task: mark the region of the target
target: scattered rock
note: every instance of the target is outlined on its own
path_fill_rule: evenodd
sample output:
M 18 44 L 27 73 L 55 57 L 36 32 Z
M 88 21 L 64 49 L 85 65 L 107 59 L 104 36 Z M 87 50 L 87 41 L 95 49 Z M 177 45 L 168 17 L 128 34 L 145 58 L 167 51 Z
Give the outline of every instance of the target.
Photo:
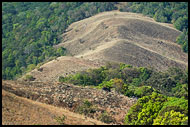
M 137 98 L 130 98 L 126 96 L 120 95 L 114 92 L 108 92 L 104 90 L 95 89 L 76 86 L 69 84 L 62 83 L 58 85 L 53 84 L 55 83 L 33 82 L 27 82 L 27 86 L 25 82 L 17 82 L 11 83 L 7 82 L 3 82 L 3 89 L 5 89 L 10 92 L 14 92 L 16 95 L 24 97 L 29 97 L 30 99 L 57 106 L 67 108 L 72 111 L 76 111 L 75 110 L 76 107 L 84 102 L 84 100 L 88 100 L 93 106 L 97 107 L 95 113 L 89 115 L 91 116 L 88 116 L 94 118 L 98 119 L 98 118 L 105 110 L 109 115 L 114 115 L 113 117 L 114 121 L 113 124 L 117 124 L 121 123 L 124 119 L 124 118 L 121 114 L 126 114 L 126 113 L 133 104 L 137 102 Z M 30 87 L 28 87 L 28 84 L 30 84 Z M 98 112 L 102 112 L 100 113 L 98 115 Z

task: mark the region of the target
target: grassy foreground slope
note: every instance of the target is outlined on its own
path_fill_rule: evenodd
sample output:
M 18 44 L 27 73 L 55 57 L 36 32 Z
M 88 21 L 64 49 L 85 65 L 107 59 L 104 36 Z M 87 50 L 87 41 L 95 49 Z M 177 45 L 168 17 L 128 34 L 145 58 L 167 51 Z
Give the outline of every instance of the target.
M 63 108 L 60 108 L 49 105 L 21 97 L 15 95 L 15 94 L 2 90 L 2 125 L 61 125 L 65 124 L 68 125 L 96 125 L 94 124 L 104 125 L 105 123 L 92 119 L 76 113 L 70 112 L 70 111 Z

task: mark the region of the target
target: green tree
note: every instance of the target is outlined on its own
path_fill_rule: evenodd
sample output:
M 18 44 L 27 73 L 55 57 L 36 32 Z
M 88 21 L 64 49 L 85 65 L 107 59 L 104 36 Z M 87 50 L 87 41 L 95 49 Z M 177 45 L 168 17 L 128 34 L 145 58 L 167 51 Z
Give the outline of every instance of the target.
M 188 123 L 188 117 L 183 114 L 179 113 L 181 112 L 176 112 L 173 110 L 169 111 L 171 112 L 165 112 L 165 115 L 163 116 L 159 116 L 155 119 L 154 120 L 153 126 L 154 125 L 187 125 Z

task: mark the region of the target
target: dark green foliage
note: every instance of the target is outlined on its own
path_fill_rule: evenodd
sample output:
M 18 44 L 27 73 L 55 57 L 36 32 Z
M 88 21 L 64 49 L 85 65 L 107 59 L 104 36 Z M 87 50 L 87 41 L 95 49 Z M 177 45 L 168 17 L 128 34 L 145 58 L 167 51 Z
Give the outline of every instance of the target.
M 181 35 L 178 36 L 176 41 L 177 41 L 178 44 L 182 45 L 182 48 L 184 52 L 188 52 L 188 28 L 187 30 L 183 30 L 183 34 L 182 32 Z
M 141 97 L 136 104 L 132 106 L 125 118 L 125 124 L 134 125 L 161 125 L 166 125 L 179 124 L 179 125 L 183 124 L 187 124 L 188 114 L 188 100 L 176 98 L 174 97 L 167 97 L 157 93 L 153 92 L 152 95 Z
M 162 93 L 163 94 L 169 96 L 174 96 L 174 94 L 177 98 L 177 96 L 176 92 L 179 91 L 177 92 L 184 91 L 185 93 L 184 92 L 184 96 L 187 92 L 186 93 L 184 89 L 183 91 L 184 87 L 182 89 L 182 84 L 188 84 L 188 77 L 186 73 L 182 70 L 178 68 L 171 68 L 169 69 L 165 72 L 156 72 L 152 73 L 150 77 L 146 82 L 147 85 L 151 86 Z M 177 87 L 177 85 L 179 82 L 180 84 Z M 176 89 L 176 87 L 178 88 L 180 89 Z M 182 97 L 181 95 L 180 97 Z
M 147 96 L 152 94 L 152 92 L 157 91 L 150 86 L 142 86 L 140 87 L 136 87 L 136 89 L 134 91 L 134 96 L 138 97 L 139 98 L 144 97 L 142 96 Z
M 2 60 L 2 79 L 14 79 L 23 73 L 32 69 L 27 67 L 32 64 L 36 66 L 38 64 L 42 62 L 46 61 L 52 57 L 56 57 L 61 56 L 66 54 L 66 49 L 61 47 L 61 48 L 56 49 L 52 46 L 61 42 L 62 37 L 60 36 L 66 29 L 70 24 L 74 22 L 91 16 L 104 11 L 108 11 L 116 9 L 113 2 L 103 2 L 105 3 L 97 2 L 36 2 L 3 2 L 2 5 Z
M 162 109 L 160 110 L 159 115 L 163 116 L 165 112 L 170 112 L 168 111 L 174 110 L 183 114 L 185 114 L 185 116 L 188 116 L 188 100 L 182 98 L 168 97 L 167 100 L 166 104 L 165 102 Z
M 186 16 L 182 17 L 180 17 L 176 20 L 174 24 L 175 28 L 181 31 L 183 31 L 183 30 L 188 28 L 188 17 Z
M 95 86 L 98 88 L 103 88 L 114 89 L 116 92 L 121 93 L 125 95 L 130 97 L 134 96 L 139 98 L 148 95 L 152 94 L 152 92 L 155 92 L 163 94 L 168 96 L 183 97 L 187 99 L 188 99 L 188 86 L 187 88 L 188 81 L 188 77 L 187 73 L 182 70 L 178 68 L 169 68 L 167 71 L 163 72 L 156 72 L 149 68 L 141 67 L 138 68 L 123 64 L 109 63 L 105 66 L 97 69 L 91 69 L 72 75 L 65 77 L 60 76 L 59 79 L 60 82 L 68 82 L 72 83 L 76 85 L 84 85 L 82 86 L 91 85 Z
M 188 99 L 188 84 L 184 84 L 178 83 L 177 82 L 176 87 L 172 88 L 172 94 L 173 92 L 175 97 L 180 97 L 178 98 L 182 97 L 186 99 Z

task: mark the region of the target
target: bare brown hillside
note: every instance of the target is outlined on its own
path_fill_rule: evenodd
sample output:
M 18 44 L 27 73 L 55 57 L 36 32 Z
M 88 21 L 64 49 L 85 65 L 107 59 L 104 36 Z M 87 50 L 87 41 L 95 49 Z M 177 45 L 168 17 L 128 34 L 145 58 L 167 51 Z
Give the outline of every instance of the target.
M 36 69 L 27 74 L 33 75 L 32 76 L 37 79 L 34 81 L 57 81 L 59 76 L 66 76 L 69 74 L 73 74 L 79 71 L 85 70 L 89 68 L 94 68 L 99 67 L 107 62 L 120 62 L 140 67 L 141 66 L 152 67 L 157 70 L 162 71 L 166 70 L 170 67 L 178 67 L 184 69 L 188 66 L 188 57 L 186 53 L 184 53 L 179 45 L 175 43 L 177 37 L 181 32 L 172 27 L 172 24 L 163 23 L 159 23 L 155 21 L 151 18 L 144 16 L 140 14 L 125 12 L 113 11 L 108 12 L 104 12 L 80 21 L 71 24 L 66 31 L 62 34 L 62 43 L 61 43 L 53 47 L 57 48 L 62 46 L 66 48 L 68 52 L 71 56 L 60 57 L 41 66 L 43 69 L 43 71 L 39 71 Z
M 111 11 L 113 12 L 105 12 L 72 24 L 70 25 L 68 29 L 63 35 L 63 42 L 54 47 L 62 46 L 67 48 L 70 53 L 76 57 L 82 57 L 85 59 L 107 61 L 111 61 L 122 62 L 136 66 L 149 66 L 153 67 L 158 70 L 164 70 L 172 66 L 177 66 L 181 68 L 187 67 L 187 54 L 183 53 L 179 45 L 175 43 L 176 38 L 181 32 L 173 28 L 170 24 L 162 23 L 157 23 L 152 19 L 139 14 L 124 12 Z
M 101 64 L 97 62 L 83 59 L 79 58 L 77 58 L 69 56 L 63 56 L 56 59 L 46 63 L 39 68 L 37 70 L 37 68 L 26 74 L 28 75 L 32 75 L 35 79 L 35 81 L 43 81 L 45 82 L 58 80 L 59 76 L 65 76 L 76 73 L 76 72 L 85 70 L 89 68 L 96 68 L 101 66 L 103 64 Z M 23 77 L 18 80 L 22 80 L 24 77 L 23 75 Z
M 123 124 L 125 116 L 128 111 L 133 104 L 136 103 L 137 99 L 128 97 L 114 92 L 115 91 L 109 92 L 104 91 L 93 88 L 76 86 L 71 84 L 59 83 L 53 82 L 55 83 L 47 82 L 29 82 L 7 81 L 2 81 L 2 89 L 6 91 L 14 94 L 18 96 L 30 99 L 36 101 L 64 108 L 72 112 L 80 113 L 80 109 L 84 106 L 83 102 L 86 101 L 90 102 L 93 106 L 90 108 L 84 108 L 92 111 L 84 115 L 90 117 L 94 119 L 96 124 L 102 124 L 97 122 L 101 117 L 104 114 L 105 110 L 112 121 L 108 124 Z M 13 99 L 11 102 L 11 98 L 7 98 L 3 97 L 3 107 L 4 113 L 3 117 L 4 121 L 4 124 L 16 124 L 22 123 L 22 118 L 23 120 L 23 124 L 33 124 L 33 123 L 37 124 L 37 122 L 32 122 L 32 120 L 36 119 L 40 116 L 49 115 L 44 117 L 44 119 L 38 121 L 40 125 L 45 121 L 51 120 L 46 124 L 54 124 L 54 120 L 48 117 L 56 115 L 56 114 L 59 116 L 63 114 L 66 115 L 66 111 L 58 114 L 57 113 L 59 111 L 62 111 L 62 108 L 55 112 L 53 112 L 55 108 L 52 107 L 52 110 L 47 109 L 48 106 L 40 107 L 41 104 L 25 101 L 21 102 L 20 98 Z M 84 123 L 80 122 L 76 122 L 81 120 L 79 119 L 77 120 L 80 117 L 76 114 L 73 114 L 73 120 L 75 116 L 76 118 L 76 121 L 69 124 L 90 124 L 90 120 L 84 121 Z M 37 116 L 37 111 L 43 109 L 41 108 L 45 108 L 43 112 L 39 112 L 39 116 Z M 30 112 L 28 114 L 24 114 L 24 109 Z M 6 107 L 12 110 L 13 112 L 6 111 Z M 31 112 L 28 110 L 31 105 Z M 30 118 L 30 114 L 34 115 Z M 9 119 L 13 119 L 12 121 L 7 120 Z M 16 121 L 16 123 L 14 123 L 14 118 Z M 24 116 L 27 116 L 26 120 Z M 71 115 L 67 116 L 71 117 Z M 17 119 L 18 115 L 19 119 Z M 5 116 L 10 115 L 7 117 Z M 83 119 L 83 117 L 80 118 Z M 15 105 L 15 110 L 14 108 Z
M 76 125 L 92 125 L 97 124 L 101 125 L 105 124 L 105 123 L 86 117 L 83 115 L 77 114 L 69 111 L 69 110 L 62 108 L 60 108 L 42 103 L 35 101 L 30 100 L 22 97 L 16 96 L 15 94 L 2 90 L 2 125 L 57 125 L 61 124 Z M 57 118 L 61 117 L 64 115 L 65 119 L 62 123 L 57 120 Z

